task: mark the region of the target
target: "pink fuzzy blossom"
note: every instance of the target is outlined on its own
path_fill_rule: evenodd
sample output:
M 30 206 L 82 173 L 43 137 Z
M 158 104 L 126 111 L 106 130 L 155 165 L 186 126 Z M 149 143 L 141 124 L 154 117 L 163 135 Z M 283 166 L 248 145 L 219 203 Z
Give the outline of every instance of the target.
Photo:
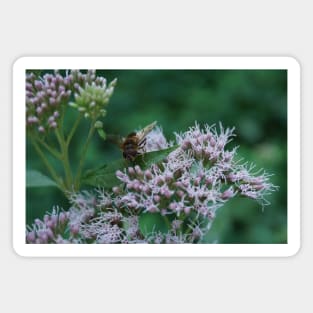
M 218 210 L 234 197 L 243 196 L 259 202 L 262 207 L 269 204 L 265 197 L 278 189 L 270 181 L 271 176 L 263 170 L 256 170 L 253 164 L 239 162 L 235 160 L 238 147 L 228 150 L 227 145 L 234 137 L 234 129 L 204 125 L 202 129 L 197 123 L 182 134 L 176 134 L 176 143 L 178 147 L 173 151 L 161 162 L 147 166 L 138 164 L 116 171 L 116 177 L 121 183 L 110 190 L 98 189 L 94 192 L 85 192 L 71 193 L 69 196 L 72 207 L 66 212 L 54 211 L 50 214 L 44 216 L 43 220 L 36 220 L 32 226 L 27 229 L 26 239 L 28 243 L 118 243 L 137 244 L 142 243 L 165 244 L 200 243 L 209 230 L 216 217 Z M 166 140 L 160 128 L 150 135 L 148 149 L 162 149 L 173 145 Z M 161 231 L 157 224 L 146 233 L 141 226 L 141 219 L 147 216 L 158 217 L 158 221 L 164 221 Z M 81 77 L 77 74 L 76 80 L 80 81 Z M 31 91 L 31 86 L 26 87 Z

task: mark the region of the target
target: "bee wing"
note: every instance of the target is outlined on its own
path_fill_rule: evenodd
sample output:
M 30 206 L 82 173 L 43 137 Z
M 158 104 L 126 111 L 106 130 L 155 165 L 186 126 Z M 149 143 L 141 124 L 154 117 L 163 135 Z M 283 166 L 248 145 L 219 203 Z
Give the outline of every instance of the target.
M 148 125 L 139 131 L 138 131 L 136 135 L 138 138 L 139 142 L 143 140 L 150 131 L 154 128 L 157 123 L 155 120 L 154 122 Z
M 108 135 L 106 137 L 108 141 L 119 146 L 120 150 L 122 147 L 122 145 L 125 139 L 125 138 L 121 137 L 123 136 L 111 134 L 106 134 Z

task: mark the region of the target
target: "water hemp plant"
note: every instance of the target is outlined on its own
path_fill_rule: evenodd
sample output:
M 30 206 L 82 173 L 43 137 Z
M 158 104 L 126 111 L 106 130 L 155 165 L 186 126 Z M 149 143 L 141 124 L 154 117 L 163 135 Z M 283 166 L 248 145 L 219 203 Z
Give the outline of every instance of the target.
M 107 85 L 106 78 L 96 76 L 96 71 L 88 71 L 85 75 L 79 71 L 68 71 L 64 76 L 57 72 L 38 77 L 33 72 L 26 75 L 26 119 L 28 136 L 46 168 L 50 178 L 36 171 L 28 173 L 29 184 L 53 182 L 66 194 L 71 205 L 68 211 L 56 206 L 41 219 L 36 219 L 33 224 L 27 226 L 26 243 L 195 243 L 202 243 L 216 216 L 217 210 L 234 197 L 246 197 L 258 202 L 263 206 L 269 204 L 265 196 L 278 189 L 270 181 L 270 175 L 263 170 L 256 170 L 252 164 L 238 160 L 236 156 L 238 147 L 228 149 L 227 145 L 234 137 L 234 128 L 224 128 L 222 124 L 201 126 L 196 123 L 183 132 L 175 134 L 175 142 L 168 142 L 163 133 L 161 127 L 157 126 L 145 136 L 145 153 L 138 156 L 132 161 L 121 158 L 108 165 L 101 166 L 93 170 L 84 171 L 84 164 L 88 147 L 96 130 L 104 140 L 107 138 L 101 118 L 105 116 L 107 106 L 116 84 L 116 79 Z M 69 161 L 69 145 L 82 118 L 89 119 L 90 127 L 81 152 L 76 173 L 72 172 Z M 68 133 L 64 133 L 64 118 L 69 106 L 78 110 L 79 116 Z M 63 175 L 58 174 L 46 156 L 47 152 L 60 161 L 63 168 Z M 81 188 L 88 185 L 93 187 L 87 191 Z M 57 140 L 51 140 L 52 134 Z

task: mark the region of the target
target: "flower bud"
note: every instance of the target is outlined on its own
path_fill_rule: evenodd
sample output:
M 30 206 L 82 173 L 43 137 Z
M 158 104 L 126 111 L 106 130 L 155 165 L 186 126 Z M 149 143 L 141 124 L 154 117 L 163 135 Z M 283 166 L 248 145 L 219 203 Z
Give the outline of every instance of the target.
M 147 169 L 144 174 L 146 179 L 149 180 L 153 179 L 152 178 L 152 174 L 150 170 L 148 169 Z
M 159 201 L 160 203 L 160 199 L 161 199 L 159 195 L 154 195 L 153 198 L 154 201 L 158 203 Z
M 103 123 L 99 120 L 96 121 L 94 126 L 96 127 L 94 128 L 101 129 L 103 128 Z
M 35 231 L 30 231 L 32 232 L 28 232 L 26 236 L 26 239 L 27 243 L 34 243 L 36 238 Z
M 118 187 L 113 187 L 112 190 L 114 194 L 118 195 L 120 192 L 120 188 Z

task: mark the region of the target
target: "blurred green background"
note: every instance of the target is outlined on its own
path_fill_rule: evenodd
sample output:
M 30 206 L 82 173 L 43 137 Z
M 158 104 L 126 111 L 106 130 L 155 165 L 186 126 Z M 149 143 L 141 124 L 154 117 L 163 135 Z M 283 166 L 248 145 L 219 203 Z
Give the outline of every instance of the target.
M 231 201 L 217 212 L 217 216 L 206 238 L 207 242 L 230 243 L 287 243 L 287 70 L 104 70 L 98 70 L 97 74 L 105 77 L 110 81 L 117 77 L 118 83 L 107 109 L 107 115 L 103 120 L 106 133 L 125 135 L 156 120 L 163 130 L 168 139 L 174 139 L 173 132 L 184 131 L 195 122 L 213 124 L 222 123 L 224 127 L 236 127 L 234 144 L 239 146 L 239 156 L 272 174 L 272 182 L 280 188 L 267 199 L 272 203 L 262 210 L 262 206 L 249 199 L 239 198 Z M 62 193 L 52 188 L 27 188 L 27 223 L 31 224 L 35 217 L 41 218 L 46 211 L 50 211 L 54 204 L 66 209 L 70 206 Z M 121 157 L 121 153 L 118 148 L 95 135 L 87 157 L 87 168 L 93 168 Z M 87 135 L 88 123 L 83 122 L 78 130 L 71 146 L 71 164 L 75 169 L 81 147 L 81 138 Z M 27 168 L 38 169 L 46 173 L 45 169 L 27 141 Z M 68 125 L 76 118 L 76 111 L 71 108 L 67 120 Z

